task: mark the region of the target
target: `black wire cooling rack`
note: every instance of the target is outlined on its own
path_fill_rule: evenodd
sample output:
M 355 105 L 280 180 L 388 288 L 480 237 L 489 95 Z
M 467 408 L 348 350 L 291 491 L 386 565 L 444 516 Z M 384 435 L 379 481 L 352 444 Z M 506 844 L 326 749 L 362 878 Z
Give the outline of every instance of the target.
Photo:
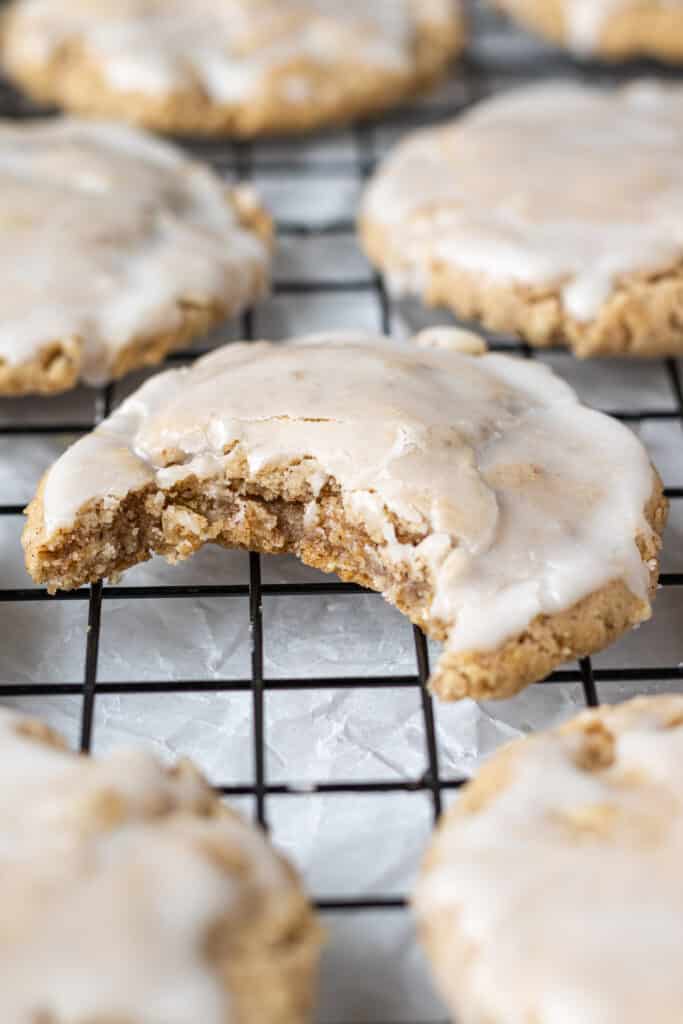
M 262 582 L 260 555 L 250 554 L 248 584 L 112 587 L 100 584 L 51 597 L 41 588 L 0 589 L 0 606 L 12 602 L 88 602 L 88 625 L 83 641 L 84 667 L 82 680 L 49 679 L 39 683 L 19 684 L 3 677 L 0 652 L 1 693 L 7 697 L 81 696 L 80 748 L 90 751 L 96 702 L 99 694 L 242 693 L 251 694 L 253 742 L 252 782 L 242 785 L 221 785 L 221 780 L 212 780 L 225 796 L 252 798 L 257 822 L 268 828 L 268 800 L 272 796 L 425 792 L 430 798 L 434 820 L 440 816 L 445 793 L 460 786 L 465 779 L 441 777 L 438 744 L 432 700 L 425 686 L 429 673 L 429 651 L 423 634 L 412 627 L 416 669 L 411 674 L 359 678 L 355 676 L 268 678 L 264 675 L 264 640 L 263 597 L 282 596 L 293 602 L 303 596 L 353 595 L 366 593 L 359 587 L 341 582 L 269 584 Z M 391 781 L 338 779 L 300 786 L 293 782 L 271 783 L 266 772 L 264 714 L 268 691 L 413 688 L 419 695 L 424 733 L 424 772 L 414 779 Z M 529 48 L 509 44 L 515 37 L 498 17 L 474 7 L 474 43 L 469 55 L 456 67 L 450 89 L 375 122 L 352 128 L 347 134 L 351 142 L 351 156 L 301 163 L 296 141 L 280 146 L 275 157 L 261 158 L 261 144 L 196 140 L 185 143 L 192 153 L 212 163 L 219 171 L 243 180 L 283 173 L 301 174 L 309 179 L 331 174 L 366 180 L 376 166 L 378 133 L 388 128 L 394 134 L 451 117 L 495 89 L 556 73 L 602 80 L 640 74 L 644 66 L 630 66 L 617 72 L 613 68 L 581 66 L 539 46 L 529 59 Z M 100 682 L 97 676 L 103 602 L 111 600 L 134 602 L 219 598 L 248 603 L 251 645 L 251 672 L 243 678 Z M 602 688 L 619 683 L 641 684 L 683 681 L 682 664 L 653 667 L 596 668 L 588 657 L 575 667 L 556 671 L 538 687 L 564 683 L 580 683 L 586 705 L 597 706 Z M 278 280 L 274 296 L 298 296 L 303 303 L 320 293 L 343 293 L 351 304 L 360 294 L 375 300 L 382 326 L 389 334 L 394 315 L 393 303 L 378 276 L 370 273 L 356 280 Z M 82 421 L 0 423 L 0 438 L 81 434 L 93 428 L 111 409 L 115 393 L 112 385 L 96 390 L 92 418 Z M 633 424 L 666 418 L 683 428 L 683 391 L 678 364 L 672 359 L 663 361 L 675 403 L 671 409 L 632 407 L 606 410 Z M 375 893 L 356 897 L 319 896 L 317 903 L 323 912 L 406 911 L 406 898 Z M 351 218 L 315 223 L 303 219 L 278 222 L 279 238 L 292 240 L 351 234 L 356 230 Z M 38 112 L 7 85 L 0 83 L 0 116 L 18 118 L 35 116 Z M 508 338 L 490 337 L 491 347 L 534 358 L 531 348 Z M 681 434 L 681 482 L 665 489 L 671 503 L 683 502 L 683 438 Z M 669 572 L 660 577 L 663 588 L 683 587 L 683 572 Z M 171 355 L 167 363 L 176 364 L 201 354 L 200 346 Z M 0 504 L 0 517 L 21 517 L 22 505 Z M 242 320 L 242 337 L 254 339 L 254 317 L 248 313 Z M 670 69 L 656 68 L 656 74 L 675 75 Z

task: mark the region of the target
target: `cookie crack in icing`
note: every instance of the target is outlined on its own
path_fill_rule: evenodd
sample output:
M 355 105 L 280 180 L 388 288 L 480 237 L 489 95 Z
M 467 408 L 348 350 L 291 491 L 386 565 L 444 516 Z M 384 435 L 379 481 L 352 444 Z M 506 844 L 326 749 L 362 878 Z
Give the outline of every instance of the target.
M 209 542 L 270 552 L 292 551 L 310 564 L 378 590 L 446 646 L 433 685 L 450 697 L 474 690 L 511 691 L 570 656 L 600 646 L 650 614 L 649 592 L 657 576 L 657 555 L 665 511 L 659 482 L 639 441 L 619 422 L 581 406 L 572 390 L 542 365 L 482 351 L 465 332 L 452 332 L 455 349 L 442 331 L 424 336 L 432 347 L 402 347 L 373 336 L 334 335 L 281 345 L 264 342 L 224 346 L 188 369 L 165 372 L 147 382 L 93 433 L 75 444 L 50 470 L 30 510 L 24 538 L 30 572 L 51 587 L 69 587 L 117 573 L 157 552 L 175 562 Z

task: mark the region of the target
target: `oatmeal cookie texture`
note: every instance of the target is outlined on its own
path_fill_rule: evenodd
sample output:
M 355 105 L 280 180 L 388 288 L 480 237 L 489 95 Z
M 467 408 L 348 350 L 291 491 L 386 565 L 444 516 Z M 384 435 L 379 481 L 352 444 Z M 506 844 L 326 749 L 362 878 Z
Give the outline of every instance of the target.
M 580 357 L 599 355 L 651 356 L 683 353 L 683 177 L 683 87 L 641 80 L 619 90 L 601 89 L 559 80 L 526 87 L 484 101 L 455 122 L 413 133 L 390 154 L 366 190 L 359 227 L 365 248 L 395 290 L 419 295 L 427 304 L 448 307 L 461 316 L 478 320 L 494 331 L 514 333 L 536 346 L 566 344 Z
M 562 45 L 579 56 L 596 56 L 609 60 L 618 60 L 636 56 L 646 56 L 677 63 L 683 60 L 683 0 L 493 0 L 496 5 L 528 27 L 556 44 Z
M 3 269 L 0 284 L 0 394 L 51 393 L 71 388 L 80 380 L 97 385 L 139 366 L 160 362 L 165 354 L 250 304 L 266 288 L 270 259 L 270 220 L 251 191 L 245 188 L 230 189 L 208 168 L 189 160 L 177 149 L 132 128 L 73 119 L 53 119 L 27 123 L 0 122 L 0 259 Z
M 2 709 L 0 713 L 0 762 L 5 783 L 0 794 L 0 1015 L 6 1023 L 42 1022 L 155 1024 L 304 1024 L 310 1020 L 320 940 L 319 928 L 292 868 L 271 848 L 263 835 L 226 807 L 187 760 L 168 768 L 143 751 L 92 759 L 69 753 L 59 737 L 41 723 Z
M 439 77 L 463 43 L 464 31 L 459 0 L 345 0 L 198 0 L 190 5 L 184 0 L 108 0 L 94 4 L 85 0 L 14 0 L 5 17 L 1 51 L 5 70 L 32 96 L 80 113 L 120 117 L 163 131 L 252 136 L 270 132 L 296 132 L 378 111 L 410 96 Z
M 624 705 L 585 712 L 560 728 L 510 744 L 490 759 L 443 820 L 428 853 L 413 900 L 419 925 L 442 992 L 455 1017 L 464 1024 L 557 1024 L 637 1024 L 646 1017 L 660 1024 L 678 1024 L 683 998 L 683 979 L 678 967 L 683 937 L 683 886 L 680 867 L 683 854 L 683 696 L 639 698 Z
M 306 563 L 379 591 L 445 646 L 431 683 L 444 698 L 508 696 L 568 658 L 600 648 L 649 616 L 666 505 L 658 478 L 635 435 L 617 421 L 582 406 L 570 388 L 540 364 L 495 354 L 481 354 L 479 338 L 444 330 L 423 335 L 420 346 L 403 347 L 371 335 L 334 333 L 283 345 L 264 342 L 228 345 L 186 369 L 157 374 L 91 434 L 76 443 L 49 469 L 29 510 L 23 539 L 29 573 L 52 590 L 74 587 L 118 573 L 158 552 L 171 561 L 185 558 L 207 542 L 268 552 L 294 552 Z

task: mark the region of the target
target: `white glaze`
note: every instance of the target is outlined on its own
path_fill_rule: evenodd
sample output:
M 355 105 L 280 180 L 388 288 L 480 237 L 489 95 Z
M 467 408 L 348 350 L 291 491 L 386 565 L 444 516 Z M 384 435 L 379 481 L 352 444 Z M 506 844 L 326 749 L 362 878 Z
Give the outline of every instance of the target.
M 519 89 L 485 102 L 451 125 L 424 130 L 410 137 L 391 154 L 367 190 L 362 217 L 386 232 L 386 270 L 396 281 L 419 293 L 434 261 L 483 275 L 495 283 L 560 287 L 566 311 L 581 322 L 594 318 L 622 275 L 653 272 L 676 264 L 683 256 L 683 88 L 642 81 L 619 91 L 605 91 L 565 82 L 545 83 Z
M 116 89 L 161 96 L 199 83 L 214 101 L 227 104 L 241 102 L 258 93 L 270 73 L 299 60 L 332 66 L 350 58 L 359 63 L 398 72 L 413 69 L 415 32 L 421 21 L 449 25 L 454 17 L 452 0 L 372 0 L 348 0 L 341 6 L 334 0 L 196 0 L 190 5 L 184 0 L 131 0 L 93 4 L 87 0 L 68 0 L 56 6 L 52 0 L 20 0 L 14 5 L 15 29 L 5 57 L 11 69 L 44 62 L 67 40 L 78 39 Z M 283 84 L 290 98 L 305 84 L 295 71 Z M 304 87 L 299 99 L 314 102 L 314 97 Z
M 418 917 L 427 923 L 446 913 L 452 920 L 452 935 L 446 930 L 439 938 L 453 947 L 452 975 L 443 981 L 459 1020 L 471 1024 L 500 1021 L 523 1024 L 639 1024 L 643 1020 L 677 1024 L 681 1018 L 683 979 L 679 966 L 683 937 L 683 728 L 664 729 L 664 723 L 683 714 L 683 697 L 662 697 L 602 710 L 599 716 L 616 738 L 615 763 L 604 771 L 587 772 L 577 767 L 578 735 L 551 733 L 530 738 L 501 781 L 504 787 L 476 813 L 452 816 L 440 830 L 414 898 Z
M 204 953 L 207 933 L 223 917 L 244 909 L 239 904 L 247 891 L 276 902 L 292 884 L 263 838 L 238 818 L 202 818 L 193 810 L 208 795 L 206 785 L 192 774 L 169 775 L 153 757 L 141 752 L 90 760 L 48 746 L 17 733 L 23 718 L 0 708 L 0 768 L 4 782 L 0 790 L 0 1012 L 4 1024 L 24 1024 L 42 1017 L 64 1021 L 125 1020 L 135 1024 L 225 1024 L 231 1017 L 225 986 Z M 205 845 L 241 851 L 249 861 L 249 881 L 220 867 L 205 853 Z M 106 817 L 116 801 L 119 816 Z
M 220 302 L 229 312 L 236 312 L 258 293 L 258 281 L 267 275 L 268 254 L 265 245 L 252 233 L 242 229 L 226 193 L 226 186 L 207 168 L 188 160 L 180 151 L 138 131 L 125 127 L 63 118 L 17 126 L 13 121 L 0 123 L 0 261 L 4 269 L 0 281 L 0 358 L 15 366 L 36 356 L 46 344 L 60 339 L 81 338 L 84 346 L 83 378 L 91 384 L 106 381 L 119 351 L 133 340 L 176 330 L 182 321 L 178 301 Z
M 623 578 L 648 612 L 647 574 L 635 542 L 636 534 L 650 532 L 643 513 L 655 482 L 645 450 L 630 431 L 616 421 L 582 407 L 569 387 L 540 364 L 495 354 L 473 356 L 438 348 L 404 350 L 375 337 L 345 333 L 284 346 L 235 344 L 216 351 L 189 369 L 160 374 L 147 383 L 95 432 L 74 445 L 48 472 L 44 494 L 45 541 L 72 524 L 81 506 L 98 497 L 113 507 L 130 489 L 152 483 L 164 490 L 188 475 L 231 477 L 243 452 L 252 472 L 309 456 L 311 489 L 315 494 L 330 476 L 340 485 L 348 515 L 366 527 L 388 562 L 427 566 L 435 584 L 431 615 L 454 625 L 447 645 L 456 650 L 493 648 L 526 626 L 539 612 L 559 612 L 614 578 Z M 387 512 L 423 529 L 425 536 L 417 548 L 399 542 Z

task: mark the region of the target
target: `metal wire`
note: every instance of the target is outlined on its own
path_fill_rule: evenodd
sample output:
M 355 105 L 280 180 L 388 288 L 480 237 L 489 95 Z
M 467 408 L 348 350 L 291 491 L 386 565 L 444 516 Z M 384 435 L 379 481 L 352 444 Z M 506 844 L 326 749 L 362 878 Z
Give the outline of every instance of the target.
M 268 679 L 264 674 L 263 597 L 282 596 L 292 601 L 304 596 L 345 595 L 351 599 L 365 590 L 342 582 L 276 584 L 262 583 L 260 555 L 249 555 L 249 584 L 114 587 L 101 584 L 49 598 L 44 589 L 32 587 L 0 589 L 0 603 L 88 601 L 88 620 L 83 681 L 53 680 L 28 684 L 2 682 L 3 696 L 53 696 L 74 694 L 82 696 L 80 747 L 86 752 L 92 745 L 97 695 L 118 694 L 246 692 L 251 694 L 254 749 L 253 782 L 243 785 L 226 785 L 215 779 L 218 790 L 229 796 L 253 797 L 255 819 L 266 828 L 268 824 L 268 798 L 275 795 L 295 798 L 303 794 L 425 793 L 430 796 L 434 818 L 441 814 L 444 793 L 457 789 L 464 779 L 443 779 L 439 770 L 439 745 L 433 706 L 425 685 L 429 672 L 428 648 L 423 634 L 414 628 L 415 673 L 402 676 Z M 339 779 L 299 786 L 294 783 L 269 784 L 266 772 L 264 715 L 269 691 L 327 689 L 416 689 L 420 696 L 425 745 L 425 773 L 411 780 L 393 781 Z M 228 600 L 248 603 L 251 638 L 251 674 L 244 678 L 100 682 L 97 675 L 103 603 L 113 600 L 139 601 L 201 598 Z M 374 170 L 377 125 L 370 124 L 354 129 L 355 152 L 348 158 L 301 163 L 288 157 L 260 160 L 257 145 L 199 140 L 187 143 L 191 152 L 211 162 L 219 171 L 230 171 L 242 179 L 292 172 L 313 178 L 340 173 L 365 180 Z M 492 81 L 510 83 L 562 72 L 577 75 L 614 75 L 613 69 L 589 69 L 542 52 L 533 63 L 508 55 L 492 64 L 477 56 L 466 58 L 459 73 L 462 97 L 459 102 L 429 104 L 392 113 L 383 123 L 406 130 L 457 114 L 492 88 Z M 577 667 L 559 670 L 538 686 L 579 682 L 588 706 L 597 706 L 600 692 L 613 683 L 683 680 L 683 669 L 679 663 L 661 667 L 595 668 L 587 657 Z M 389 333 L 392 320 L 392 301 L 378 276 L 370 273 L 367 278 L 349 281 L 278 281 L 274 294 L 306 297 L 333 292 L 372 295 L 376 300 L 383 329 Z M 0 424 L 0 437 L 43 437 L 83 433 L 93 428 L 111 410 L 112 387 L 97 390 L 91 419 L 46 424 L 38 422 Z M 676 361 L 664 361 L 675 405 L 669 410 L 636 407 L 607 410 L 626 422 L 673 421 L 683 426 L 683 389 Z M 348 899 L 323 894 L 317 901 L 321 910 L 352 913 L 373 910 L 401 911 L 407 903 L 403 897 L 379 894 Z M 351 221 L 339 220 L 322 224 L 286 221 L 278 225 L 279 237 L 308 238 L 350 235 L 356 229 Z M 0 115 L 20 118 L 34 115 L 35 110 L 4 84 L 0 88 Z M 492 347 L 534 358 L 534 350 L 511 339 L 489 338 Z M 683 573 L 665 573 L 661 578 L 662 587 L 683 587 Z M 476 12 L 481 32 L 499 29 L 500 22 Z M 0 517 L 20 517 L 22 505 L 0 503 Z M 197 356 L 200 347 L 172 354 L 168 360 L 171 365 Z M 665 491 L 672 502 L 683 502 L 683 479 Z M 243 319 L 242 332 L 246 340 L 254 337 L 253 319 L 248 315 Z M 640 72 L 640 64 L 622 71 L 626 76 Z

